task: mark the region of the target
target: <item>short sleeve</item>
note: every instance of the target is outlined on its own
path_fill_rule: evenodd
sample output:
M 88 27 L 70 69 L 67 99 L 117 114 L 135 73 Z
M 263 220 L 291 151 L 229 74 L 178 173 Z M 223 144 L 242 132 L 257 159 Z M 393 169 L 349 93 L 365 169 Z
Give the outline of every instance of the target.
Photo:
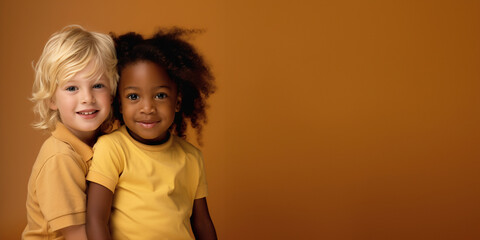
M 203 156 L 200 152 L 199 158 L 198 156 L 199 171 L 200 171 L 199 175 L 199 179 L 197 188 L 195 196 L 195 199 L 198 199 L 206 197 L 208 194 L 207 182 L 206 179 L 205 168 L 204 163 Z
M 120 149 L 119 145 L 113 143 L 106 138 L 100 138 L 97 142 L 94 147 L 94 152 L 92 161 L 87 178 L 88 181 L 97 183 L 107 188 L 113 192 L 115 192 L 115 188 L 118 182 L 119 176 L 122 173 L 124 165 L 123 158 L 121 158 L 119 153 Z
M 86 191 L 85 171 L 73 157 L 66 154 L 57 154 L 47 160 L 37 176 L 36 181 L 36 192 L 40 209 L 45 218 L 54 232 L 55 231 L 69 226 L 85 224 L 86 204 L 86 198 L 85 189 Z

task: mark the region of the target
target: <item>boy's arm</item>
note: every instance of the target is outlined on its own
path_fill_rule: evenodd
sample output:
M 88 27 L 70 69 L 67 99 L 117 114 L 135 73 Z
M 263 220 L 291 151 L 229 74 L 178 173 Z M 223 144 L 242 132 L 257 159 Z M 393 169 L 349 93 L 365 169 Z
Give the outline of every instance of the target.
M 190 219 L 192 230 L 194 234 L 196 239 L 201 240 L 216 240 L 217 238 L 215 228 L 209 214 L 206 198 L 202 198 L 198 199 L 195 199 L 193 204 L 192 215 Z
M 86 194 L 85 171 L 80 165 L 77 158 L 72 157 L 71 154 L 57 153 L 48 158 L 44 163 L 41 169 L 35 177 L 36 194 L 40 210 L 52 231 L 58 231 L 64 235 L 68 239 L 86 239 L 85 226 L 85 199 Z
M 87 240 L 86 230 L 85 229 L 85 225 L 81 224 L 83 225 L 76 225 L 60 229 L 60 231 L 66 240 Z
M 89 182 L 88 192 L 87 197 L 87 212 L 86 229 L 87 235 L 89 240 L 94 240 L 99 239 L 104 240 L 111 239 L 108 222 L 109 223 L 110 212 L 112 203 L 113 193 L 107 188 L 99 184 L 93 182 Z

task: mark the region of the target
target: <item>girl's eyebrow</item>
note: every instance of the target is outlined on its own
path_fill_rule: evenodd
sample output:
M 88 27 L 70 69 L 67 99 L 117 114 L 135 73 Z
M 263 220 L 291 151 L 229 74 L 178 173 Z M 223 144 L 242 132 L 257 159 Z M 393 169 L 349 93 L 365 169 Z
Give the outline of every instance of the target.
M 137 90 L 140 88 L 132 86 L 126 86 L 128 87 L 124 87 L 124 90 L 132 89 L 133 90 Z
M 155 89 L 165 88 L 170 89 L 171 89 L 171 86 L 167 85 L 163 85 L 155 87 Z
M 139 87 L 131 86 L 127 86 L 122 89 L 126 90 L 130 90 L 128 89 L 137 90 L 141 88 Z M 163 85 L 155 87 L 152 89 L 159 89 L 163 88 L 172 89 L 172 87 L 167 85 Z

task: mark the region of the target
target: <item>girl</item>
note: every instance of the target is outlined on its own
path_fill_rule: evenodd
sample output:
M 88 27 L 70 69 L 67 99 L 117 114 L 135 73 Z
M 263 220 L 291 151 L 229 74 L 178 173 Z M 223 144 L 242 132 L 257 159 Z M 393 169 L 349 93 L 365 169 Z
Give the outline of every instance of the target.
M 90 240 L 103 239 L 216 239 L 215 229 L 210 217 L 206 201 L 207 189 L 203 159 L 200 151 L 192 145 L 184 140 L 187 120 L 200 135 L 202 126 L 206 119 L 206 99 L 214 92 L 213 77 L 203 59 L 183 37 L 193 32 L 175 28 L 169 31 L 160 31 L 150 39 L 145 39 L 139 34 L 129 33 L 114 39 L 116 45 L 120 78 L 117 100 L 117 111 L 119 119 L 124 125 L 114 132 L 100 138 L 96 145 L 91 168 L 86 180 L 90 181 L 88 193 L 87 216 L 87 233 Z

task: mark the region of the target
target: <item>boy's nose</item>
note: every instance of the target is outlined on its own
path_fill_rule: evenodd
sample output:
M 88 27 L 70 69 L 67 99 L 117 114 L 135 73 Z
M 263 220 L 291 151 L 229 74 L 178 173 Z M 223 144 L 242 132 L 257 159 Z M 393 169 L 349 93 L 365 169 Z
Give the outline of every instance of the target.
M 95 98 L 91 91 L 92 90 L 86 89 L 82 92 L 82 103 L 87 103 L 85 104 L 91 103 L 95 103 Z

